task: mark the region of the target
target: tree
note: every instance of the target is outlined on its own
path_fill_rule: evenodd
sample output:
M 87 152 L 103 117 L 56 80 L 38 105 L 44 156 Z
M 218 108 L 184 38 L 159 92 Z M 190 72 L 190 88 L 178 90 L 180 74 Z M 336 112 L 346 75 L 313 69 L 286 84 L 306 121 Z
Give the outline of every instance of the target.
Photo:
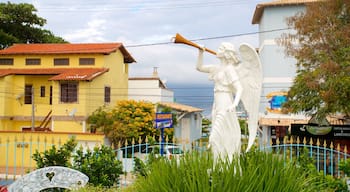
M 130 142 L 132 138 L 144 137 L 152 135 L 156 135 L 157 131 L 154 127 L 153 122 L 154 124 L 155 109 L 154 105 L 150 102 L 130 100 L 123 100 L 118 102 L 114 108 L 110 109 L 104 108 L 97 109 L 93 114 L 88 117 L 88 123 L 94 125 L 98 131 L 102 131 L 112 143 L 116 147 L 120 141 L 123 145 L 126 140 Z
M 211 124 L 212 123 L 210 119 L 206 118 L 203 118 L 202 121 L 202 134 L 210 135 L 208 134 L 210 134 Z
M 286 51 L 287 55 L 295 57 L 297 61 L 297 74 L 293 84 L 289 91 L 288 100 L 284 106 L 288 110 L 293 113 L 304 112 L 308 115 L 313 116 L 320 120 L 331 114 L 340 113 L 350 116 L 350 104 L 349 100 L 350 96 L 350 1 L 346 0 L 326 0 L 307 4 L 305 12 L 299 13 L 294 16 L 287 19 L 287 23 L 289 27 L 295 29 L 295 33 L 291 34 L 283 34 L 279 40 L 280 44 L 286 47 Z
M 37 11 L 33 5 L 25 3 L 13 4 L 15 3 L 6 2 L 8 3 L 0 3 L 0 50 L 9 46 L 15 43 L 64 43 L 66 42 L 63 38 L 55 36 L 53 33 L 47 30 L 41 28 L 46 24 L 46 19 L 39 17 L 36 13 Z

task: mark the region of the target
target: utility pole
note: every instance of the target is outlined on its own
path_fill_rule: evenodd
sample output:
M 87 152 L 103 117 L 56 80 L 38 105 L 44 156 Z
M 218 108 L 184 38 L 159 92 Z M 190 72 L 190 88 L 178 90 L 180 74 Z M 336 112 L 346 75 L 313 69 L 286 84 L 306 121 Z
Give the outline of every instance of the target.
M 35 113 L 34 98 L 34 87 L 32 87 L 31 94 L 32 111 L 32 113 L 31 122 L 32 120 L 31 125 L 31 131 L 34 132 L 35 130 Z

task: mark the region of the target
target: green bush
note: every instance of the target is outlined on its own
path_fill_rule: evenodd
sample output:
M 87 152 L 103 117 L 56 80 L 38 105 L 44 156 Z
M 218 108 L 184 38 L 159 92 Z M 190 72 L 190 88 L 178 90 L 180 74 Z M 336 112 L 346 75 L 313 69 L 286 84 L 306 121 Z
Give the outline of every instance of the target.
M 57 149 L 55 145 L 51 146 L 53 147 L 48 150 L 43 151 L 45 152 L 39 152 L 38 150 L 33 154 L 33 158 L 36 162 L 37 166 L 37 168 L 41 168 L 51 166 L 62 166 L 69 167 L 71 166 L 70 159 L 72 155 L 72 153 L 76 147 L 77 143 L 74 138 L 71 139 L 66 142 L 68 143 L 66 143 L 59 148 Z
M 240 159 L 235 159 L 231 164 L 226 161 L 219 161 L 214 164 L 210 153 L 197 153 L 187 154 L 179 160 L 173 159 L 170 161 L 166 159 L 162 159 L 151 165 L 150 172 L 146 177 L 139 177 L 134 185 L 135 191 L 142 192 L 184 191 L 188 192 L 231 191 L 240 191 L 249 192 L 262 191 L 266 192 L 285 191 L 291 192 L 310 191 L 317 191 L 317 186 L 316 178 L 304 170 L 290 163 L 285 163 L 279 156 L 257 151 L 241 154 Z
M 78 149 L 73 157 L 73 168 L 82 172 L 89 177 L 89 183 L 95 186 L 103 186 L 107 187 L 116 186 L 119 182 L 119 176 L 123 173 L 122 168 L 122 162 L 116 159 L 115 152 L 109 147 L 103 145 L 100 147 L 95 147 L 92 151 L 88 149 L 85 153 L 82 148 Z
M 41 168 L 49 166 L 63 166 L 72 168 L 77 170 L 85 174 L 89 177 L 89 183 L 95 186 L 99 186 L 106 187 L 116 186 L 119 182 L 119 176 L 123 173 L 122 168 L 122 162 L 117 160 L 115 152 L 109 147 L 103 145 L 100 147 L 96 147 L 92 150 L 87 150 L 86 152 L 81 148 L 76 150 L 77 143 L 73 137 L 72 139 L 68 140 L 65 144 L 58 148 L 56 146 L 52 146 L 52 148 L 43 152 L 36 151 L 33 156 L 33 158 L 37 164 L 37 168 Z

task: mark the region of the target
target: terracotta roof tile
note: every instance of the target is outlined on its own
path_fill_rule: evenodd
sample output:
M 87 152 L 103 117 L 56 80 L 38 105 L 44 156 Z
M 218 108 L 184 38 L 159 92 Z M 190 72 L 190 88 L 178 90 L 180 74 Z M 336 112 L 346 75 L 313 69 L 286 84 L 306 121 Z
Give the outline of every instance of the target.
M 257 24 L 259 23 L 263 13 L 265 7 L 281 6 L 296 5 L 301 5 L 309 3 L 311 3 L 316 2 L 321 0 L 275 0 L 273 1 L 262 3 L 257 4 L 253 17 L 252 22 L 252 24 Z
M 87 80 L 87 81 L 91 80 L 100 75 L 108 71 L 108 69 L 106 68 L 34 68 L 30 69 L 0 69 L 0 77 L 2 77 L 8 75 L 52 75 L 54 76 L 48 80 Z
M 203 111 L 203 109 L 197 108 L 187 105 L 177 103 L 173 102 L 160 102 L 159 104 L 163 106 L 171 108 L 179 111 L 190 112 L 199 112 Z
M 62 43 L 64 44 L 15 44 L 12 46 L 3 50 L 0 50 L 0 55 L 27 55 L 50 54 L 95 54 L 93 53 L 102 54 L 109 54 L 118 50 L 121 51 L 125 59 L 124 59 L 126 63 L 136 62 L 121 43 L 96 43 L 74 44 L 68 44 Z

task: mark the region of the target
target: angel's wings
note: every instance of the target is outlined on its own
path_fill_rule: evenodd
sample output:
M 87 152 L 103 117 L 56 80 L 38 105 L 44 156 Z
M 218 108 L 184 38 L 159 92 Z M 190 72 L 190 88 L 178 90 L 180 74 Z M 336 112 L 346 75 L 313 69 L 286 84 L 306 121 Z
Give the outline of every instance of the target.
M 242 104 L 243 102 L 244 107 L 248 114 L 248 124 L 249 136 L 247 150 L 248 151 L 252 146 L 256 137 L 258 125 L 259 111 L 260 98 L 261 92 L 261 87 L 263 78 L 262 77 L 262 69 L 259 57 L 255 49 L 251 46 L 247 44 L 240 44 L 239 50 L 242 62 L 238 65 L 237 69 L 236 69 L 242 86 L 243 88 L 243 92 L 241 98 Z

